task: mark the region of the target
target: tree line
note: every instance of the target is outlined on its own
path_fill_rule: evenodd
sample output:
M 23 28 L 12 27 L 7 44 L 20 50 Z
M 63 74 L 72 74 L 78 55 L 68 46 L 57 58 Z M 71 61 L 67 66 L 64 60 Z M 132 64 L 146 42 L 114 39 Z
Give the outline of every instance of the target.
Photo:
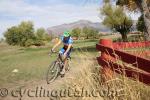
M 10 29 L 9 27 L 5 33 L 4 31 L 4 36 L 6 40 L 6 42 L 10 45 L 16 45 L 23 46 L 27 47 L 32 45 L 39 46 L 45 45 L 46 42 L 50 40 L 51 40 L 52 37 L 46 32 L 44 28 L 39 28 L 36 30 L 35 31 L 34 26 L 32 22 L 30 21 L 25 21 L 21 22 L 18 26 L 12 26 Z
M 44 28 L 39 28 L 36 30 L 35 31 L 34 26 L 32 22 L 30 21 L 24 21 L 22 22 L 18 25 L 17 26 L 13 26 L 7 29 L 4 33 L 5 41 L 10 45 L 16 45 L 26 47 L 33 46 L 31 45 L 40 46 L 45 45 L 48 41 L 53 40 L 51 39 L 55 37 L 51 34 L 48 34 Z M 76 38 L 77 39 L 78 39 L 85 37 L 83 38 L 88 39 L 90 38 L 94 39 L 99 37 L 99 31 L 97 29 L 90 27 L 84 27 L 82 28 L 76 28 L 72 29 L 71 34 L 71 36 Z
M 97 29 L 90 27 L 84 27 L 82 28 L 76 28 L 72 29 L 71 34 L 71 36 L 76 37 L 78 39 L 82 38 L 82 37 L 86 39 L 93 38 L 91 39 L 95 39 L 99 37 L 99 31 Z
M 100 12 L 103 16 L 103 24 L 112 29 L 112 30 L 120 33 L 122 37 L 122 39 L 124 42 L 128 41 L 127 36 L 127 34 L 131 31 L 133 31 L 133 22 L 131 18 L 127 15 L 126 10 L 123 6 L 126 5 L 130 5 L 129 10 L 134 10 L 138 8 L 140 7 L 138 6 L 141 6 L 136 4 L 142 2 L 137 0 L 138 1 L 132 0 L 117 0 L 116 5 L 111 5 L 113 4 L 109 1 L 111 0 L 104 0 L 104 4 L 100 11 Z M 149 40 L 150 38 L 149 34 L 147 33 L 148 31 L 148 27 L 150 26 L 146 26 L 148 22 L 147 20 L 147 22 L 143 19 L 145 18 L 142 10 L 144 8 L 140 8 L 140 9 L 142 13 L 141 18 L 140 16 L 136 25 L 137 30 L 142 32 L 145 33 L 145 40 Z M 132 1 L 133 4 L 134 2 L 134 7 L 136 8 L 133 8 L 133 5 L 128 2 L 131 1 Z M 150 4 L 150 2 L 145 2 L 145 4 Z

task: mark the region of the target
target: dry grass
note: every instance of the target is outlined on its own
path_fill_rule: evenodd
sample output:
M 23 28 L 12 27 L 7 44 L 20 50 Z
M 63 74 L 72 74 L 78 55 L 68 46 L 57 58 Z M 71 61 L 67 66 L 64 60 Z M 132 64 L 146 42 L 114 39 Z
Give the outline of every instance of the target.
M 91 54 L 83 52 L 79 52 L 79 54 L 76 50 L 73 55 L 75 55 L 71 58 L 73 58 L 71 66 L 75 67 L 74 68 L 70 68 L 74 71 L 70 71 L 71 75 L 69 77 L 65 78 L 65 82 L 62 88 L 69 88 L 73 91 L 75 96 L 74 97 L 60 98 L 63 100 L 115 100 L 150 100 L 150 87 L 138 81 L 132 81 L 132 80 L 125 77 L 125 75 L 122 76 L 118 75 L 114 75 L 117 76 L 113 79 L 105 82 L 103 82 L 101 76 L 103 76 L 101 72 L 102 68 L 98 65 L 96 60 L 93 60 L 95 57 L 93 53 Z M 16 48 L 10 47 L 6 47 L 2 45 L 1 50 L 1 66 L 1 70 L 0 72 L 2 77 L 1 77 L 3 84 L 9 81 L 7 77 L 11 78 L 13 77 L 9 77 L 10 71 L 15 68 L 20 68 L 20 70 L 24 73 L 19 73 L 16 77 L 12 76 L 16 79 L 12 79 L 14 80 L 19 83 L 19 80 L 26 79 L 30 80 L 34 80 L 37 76 L 37 79 L 41 79 L 42 76 L 43 78 L 48 64 L 51 62 L 49 58 L 49 57 L 46 56 L 49 49 L 28 49 L 22 50 L 18 47 L 16 52 Z M 82 42 L 78 44 L 79 48 L 81 46 Z M 91 44 L 95 44 L 94 42 L 90 42 Z M 84 90 L 82 95 L 81 96 L 82 90 Z M 90 92 L 94 91 L 94 93 L 93 94 Z M 52 61 L 55 57 L 54 56 L 53 59 L 51 58 Z M 11 80 L 9 80 L 10 82 L 11 84 Z M 86 58 L 91 58 L 89 59 Z M 98 96 L 96 97 L 93 96 Z
M 67 88 L 69 87 L 72 92 L 73 97 L 61 98 L 63 100 L 150 100 L 150 87 L 144 84 L 139 82 L 138 80 L 136 81 L 134 81 L 130 79 L 125 77 L 125 75 L 121 76 L 122 75 L 115 75 L 117 76 L 113 79 L 105 82 L 102 81 L 102 79 L 101 67 L 98 67 L 98 63 L 91 59 L 86 59 L 90 56 L 92 55 L 88 54 L 82 54 L 78 59 L 74 60 L 73 64 L 77 71 L 74 71 L 74 73 L 72 73 L 74 77 L 70 76 L 70 77 L 66 79 L 65 84 L 63 88 Z

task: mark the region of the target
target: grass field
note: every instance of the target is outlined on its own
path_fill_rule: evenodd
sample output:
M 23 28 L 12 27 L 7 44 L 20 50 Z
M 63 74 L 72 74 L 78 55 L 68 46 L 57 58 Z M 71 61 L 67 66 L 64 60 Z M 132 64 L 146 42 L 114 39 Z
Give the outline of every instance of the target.
M 1 43 L 0 46 L 0 70 L 0 86 L 2 86 L 8 84 L 17 84 L 35 80 L 45 80 L 45 75 L 49 64 L 55 59 L 57 55 L 55 54 L 54 53 L 51 57 L 47 55 L 49 54 L 48 53 L 52 45 L 53 44 L 49 44 L 47 47 L 39 48 L 27 48 L 12 46 L 8 46 L 7 44 L 3 43 Z M 85 52 L 90 52 L 95 55 L 97 54 L 95 47 L 95 45 L 98 40 L 78 40 L 74 42 L 74 50 L 72 53 L 72 59 L 73 59 L 78 56 L 76 54 L 80 52 L 84 53 Z M 11 72 L 15 69 L 18 69 L 18 72 L 16 73 Z
M 101 81 L 101 77 L 99 77 L 103 74 L 99 72 L 101 68 L 97 63 L 98 62 L 90 59 L 83 59 L 86 58 L 91 58 L 99 56 L 98 51 L 96 51 L 95 45 L 100 40 L 92 40 L 88 39 L 90 40 L 78 40 L 74 41 L 74 43 L 73 47 L 74 47 L 71 57 L 72 57 L 72 61 L 76 68 L 73 69 L 73 71 L 70 71 L 69 75 L 63 78 L 61 78 L 57 80 L 52 84 L 48 85 L 46 85 L 45 76 L 48 66 L 52 61 L 56 59 L 57 55 L 53 53 L 52 57 L 48 56 L 48 53 L 53 43 L 50 43 L 44 47 L 37 48 L 35 47 L 26 48 L 13 46 L 8 46 L 7 44 L 3 43 L 0 44 L 0 69 L 1 67 L 0 74 L 0 87 L 12 87 L 17 88 L 22 86 L 31 89 L 35 87 L 29 85 L 32 85 L 28 83 L 32 83 L 36 87 L 35 83 L 39 84 L 43 86 L 46 86 L 46 88 L 53 88 L 51 87 L 62 89 L 69 87 L 73 88 L 80 90 L 84 87 L 89 90 L 98 90 L 102 91 L 103 89 L 107 89 L 108 86 L 105 86 Z M 122 85 L 121 90 L 123 87 L 124 91 L 125 95 L 120 97 L 116 97 L 113 100 L 149 100 L 150 98 L 150 89 L 148 85 L 143 84 L 138 81 L 134 81 L 129 79 L 124 76 L 116 75 L 117 77 L 116 79 L 112 79 L 114 80 L 109 84 L 111 89 L 121 89 L 118 85 L 117 79 L 118 77 L 121 81 L 121 85 L 123 81 L 123 86 Z M 80 97 L 82 98 L 78 98 L 78 100 L 112 100 L 112 99 L 108 98 L 98 97 L 97 98 L 93 97 Z M 67 98 L 64 100 L 77 100 L 77 98 Z M 19 69 L 17 73 L 15 73 L 11 72 L 15 69 Z M 6 98 L 3 100 L 12 100 L 12 98 Z M 48 100 L 44 98 L 42 99 L 39 100 Z M 22 99 L 25 100 L 32 99 L 30 98 L 26 99 Z M 37 98 L 35 98 L 31 100 L 37 100 Z M 58 51 L 61 46 L 56 50 Z M 149 49 L 150 48 L 146 48 L 146 50 Z

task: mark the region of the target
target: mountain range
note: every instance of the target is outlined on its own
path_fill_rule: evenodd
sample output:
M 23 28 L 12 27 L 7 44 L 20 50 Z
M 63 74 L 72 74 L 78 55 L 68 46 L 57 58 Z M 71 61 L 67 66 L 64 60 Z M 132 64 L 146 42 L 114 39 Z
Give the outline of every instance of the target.
M 81 20 L 71 23 L 59 25 L 57 26 L 49 27 L 47 30 L 49 34 L 53 34 L 57 35 L 61 34 L 66 30 L 70 30 L 70 31 L 75 28 L 76 28 L 91 27 L 98 30 L 98 31 L 103 32 L 110 32 L 110 29 L 104 26 L 102 23 L 96 22 L 95 23 L 87 20 Z

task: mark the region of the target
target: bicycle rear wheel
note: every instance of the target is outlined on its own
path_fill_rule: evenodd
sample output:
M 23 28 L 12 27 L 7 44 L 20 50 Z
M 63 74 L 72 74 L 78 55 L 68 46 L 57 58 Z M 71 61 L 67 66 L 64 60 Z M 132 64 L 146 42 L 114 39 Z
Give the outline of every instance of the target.
M 57 77 L 59 72 L 60 72 L 60 66 L 59 68 L 60 64 L 56 61 L 54 62 L 49 66 L 46 77 L 47 84 L 49 84 L 54 81 Z

